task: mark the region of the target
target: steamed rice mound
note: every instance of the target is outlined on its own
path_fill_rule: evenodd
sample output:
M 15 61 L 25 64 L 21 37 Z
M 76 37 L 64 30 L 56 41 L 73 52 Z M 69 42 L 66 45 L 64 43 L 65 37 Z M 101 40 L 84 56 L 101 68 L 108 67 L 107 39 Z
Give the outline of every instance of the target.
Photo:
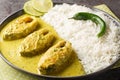
M 61 37 L 66 40 L 70 41 L 74 50 L 78 56 L 78 57 L 81 61 L 87 74 L 100 70 L 106 67 L 114 62 L 120 55 L 120 25 L 119 27 L 114 24 L 112 20 L 105 16 L 103 12 L 97 11 L 97 12 L 85 6 L 76 5 L 76 4 L 71 5 L 67 4 L 63 4 L 61 5 L 57 5 L 50 10 L 49 12 L 45 14 L 42 18 L 44 20 L 48 23 L 53 26 L 56 31 L 59 35 Z M 70 18 L 75 14 L 79 12 L 88 12 L 93 13 L 101 17 L 106 23 L 107 27 L 105 35 L 99 38 L 96 36 L 97 34 L 100 30 L 100 26 L 95 24 L 95 23 L 90 20 L 85 21 L 81 20 L 77 20 L 79 21 L 72 19 L 68 19 Z

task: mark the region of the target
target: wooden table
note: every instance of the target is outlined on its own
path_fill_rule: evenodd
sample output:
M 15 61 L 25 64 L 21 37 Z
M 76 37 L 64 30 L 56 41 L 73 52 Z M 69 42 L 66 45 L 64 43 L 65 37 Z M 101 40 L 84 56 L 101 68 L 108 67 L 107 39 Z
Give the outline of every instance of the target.
M 64 2 L 68 2 L 73 3 L 73 2 L 81 4 L 85 4 L 95 6 L 93 5 L 105 4 L 114 12 L 119 19 L 120 19 L 120 10 L 119 5 L 120 7 L 120 0 L 53 0 L 56 2 L 61 2 L 59 3 Z M 0 22 L 7 16 L 12 13 L 22 8 L 24 3 L 25 2 L 28 0 L 0 0 Z M 120 68 L 116 69 L 110 70 L 100 75 L 95 77 L 92 79 L 89 80 L 120 80 Z

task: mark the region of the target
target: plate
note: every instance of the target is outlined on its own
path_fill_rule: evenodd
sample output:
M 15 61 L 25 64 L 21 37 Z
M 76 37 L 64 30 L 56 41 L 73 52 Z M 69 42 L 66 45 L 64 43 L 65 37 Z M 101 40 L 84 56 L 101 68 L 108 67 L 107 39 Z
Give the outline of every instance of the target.
M 60 79 L 66 79 L 75 78 L 73 79 L 81 78 L 82 79 L 88 77 L 86 78 L 94 76 L 103 72 L 109 69 L 115 65 L 118 61 L 118 60 L 114 63 L 106 68 L 97 72 L 83 76 L 79 76 L 67 77 L 61 77 L 55 76 L 41 75 L 30 72 L 22 69 L 16 66 L 7 59 L 5 57 L 3 53 L 0 54 L 0 55 L 5 62 L 6 62 L 11 66 L 16 69 L 24 72 L 30 74 L 41 77 L 46 78 L 57 79 L 55 78 Z M 3 21 L 0 25 L 0 29 L 1 31 L 3 27 L 4 28 L 5 25 L 9 23 L 7 22 L 9 22 L 22 15 L 25 14 L 23 10 L 21 10 L 23 9 L 19 10 L 14 13 L 6 18 L 5 17 L 5 21 L 4 19 Z M 114 23 L 118 26 L 120 26 L 120 23 L 115 19 L 111 16 L 105 12 L 104 11 L 104 15 L 108 17 L 109 17 L 109 19 L 113 20 Z M 97 8 L 93 8 L 91 9 L 98 11 L 102 11 L 97 9 L 95 9 Z

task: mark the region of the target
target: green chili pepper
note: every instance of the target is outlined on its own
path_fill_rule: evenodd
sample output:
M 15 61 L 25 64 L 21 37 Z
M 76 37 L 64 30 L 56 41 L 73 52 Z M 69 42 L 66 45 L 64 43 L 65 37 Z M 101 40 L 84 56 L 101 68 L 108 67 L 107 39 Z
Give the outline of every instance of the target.
M 103 19 L 96 15 L 91 13 L 84 12 L 80 12 L 76 14 L 70 19 L 81 20 L 91 20 L 97 24 L 101 25 L 100 26 L 100 32 L 96 35 L 99 37 L 103 36 L 105 34 L 106 28 L 106 24 Z

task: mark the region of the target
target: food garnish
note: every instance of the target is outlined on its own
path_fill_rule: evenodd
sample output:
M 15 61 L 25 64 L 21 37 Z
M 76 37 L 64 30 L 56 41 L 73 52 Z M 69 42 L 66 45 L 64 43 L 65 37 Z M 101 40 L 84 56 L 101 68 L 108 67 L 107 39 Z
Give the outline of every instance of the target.
M 37 16 L 41 16 L 45 13 L 49 11 L 47 10 L 49 10 L 53 7 L 53 3 L 52 0 L 29 0 L 31 1 L 27 1 L 24 5 L 23 8 L 26 13 L 32 15 Z
M 31 0 L 33 1 L 32 4 L 33 8 L 39 11 L 40 12 L 48 12 L 48 10 L 49 10 L 53 7 L 53 3 L 52 0 Z
M 99 37 L 103 36 L 105 34 L 106 28 L 106 24 L 102 18 L 101 18 L 97 15 L 91 13 L 85 12 L 80 12 L 76 14 L 70 19 L 81 20 L 91 20 L 97 24 L 100 25 L 100 32 L 96 35 Z
M 31 15 L 36 16 L 40 16 L 44 14 L 45 13 L 40 12 L 36 10 L 32 7 L 32 0 L 29 1 L 25 3 L 23 8 L 25 12 Z

